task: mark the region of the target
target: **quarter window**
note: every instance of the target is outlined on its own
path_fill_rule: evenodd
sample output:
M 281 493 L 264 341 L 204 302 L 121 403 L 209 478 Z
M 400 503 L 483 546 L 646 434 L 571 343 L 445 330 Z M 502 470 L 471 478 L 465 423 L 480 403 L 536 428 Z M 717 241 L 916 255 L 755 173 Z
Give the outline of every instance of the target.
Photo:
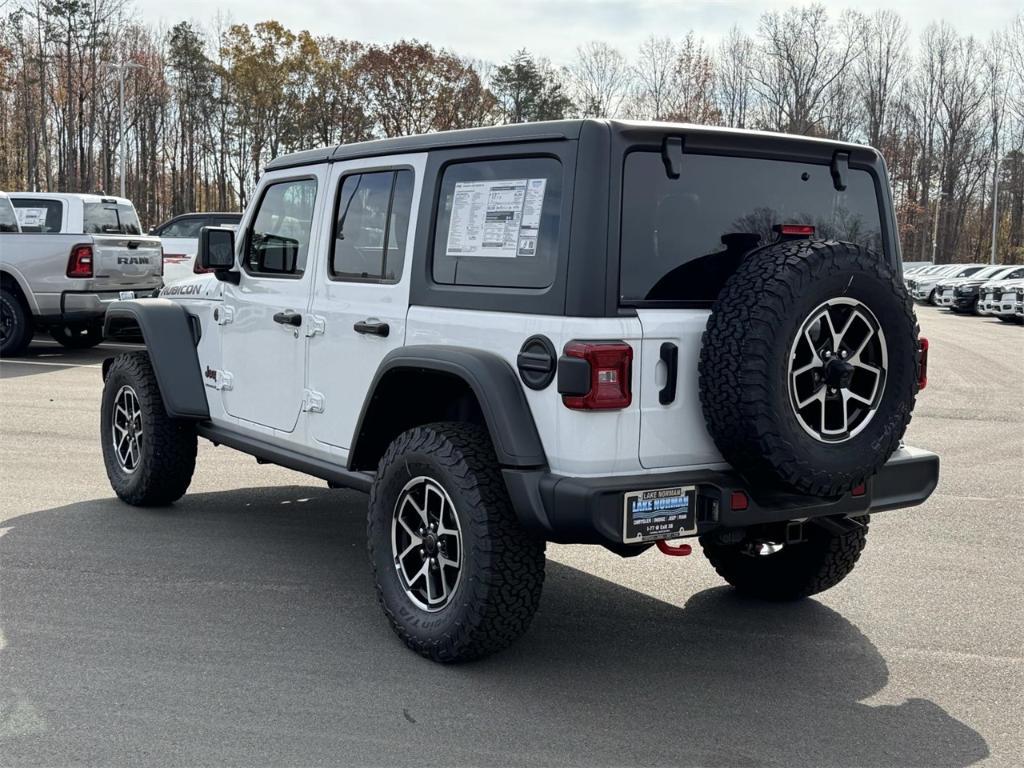
M 341 280 L 381 282 L 397 282 L 402 276 L 409 224 L 414 175 L 409 169 L 348 175 L 344 178 L 338 195 L 330 273 L 334 277 Z
M 253 274 L 269 276 L 299 276 L 303 274 L 308 254 L 311 229 L 317 190 L 316 179 L 300 179 L 271 184 L 265 189 L 252 224 L 247 234 L 244 261 L 247 271 Z
M 452 164 L 445 169 L 441 185 L 433 252 L 433 278 L 438 283 L 459 285 L 522 288 L 546 288 L 553 283 L 556 272 L 562 192 L 562 173 L 559 161 L 548 157 L 502 159 Z

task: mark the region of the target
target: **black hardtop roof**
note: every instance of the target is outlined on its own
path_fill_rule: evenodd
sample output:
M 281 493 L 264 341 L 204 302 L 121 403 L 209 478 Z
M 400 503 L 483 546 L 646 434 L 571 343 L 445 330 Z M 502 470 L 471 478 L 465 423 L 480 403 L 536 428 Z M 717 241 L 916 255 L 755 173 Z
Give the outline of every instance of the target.
M 676 132 L 707 135 L 729 135 L 763 141 L 769 145 L 791 144 L 806 144 L 825 145 L 838 149 L 875 151 L 865 146 L 811 137 L 681 123 L 592 119 L 576 119 L 481 127 L 375 140 L 307 150 L 279 156 L 267 164 L 265 170 L 270 171 L 364 157 L 421 152 L 437 149 L 503 143 L 570 140 L 578 139 L 586 122 L 605 126 L 613 132 L 626 136 L 635 136 Z

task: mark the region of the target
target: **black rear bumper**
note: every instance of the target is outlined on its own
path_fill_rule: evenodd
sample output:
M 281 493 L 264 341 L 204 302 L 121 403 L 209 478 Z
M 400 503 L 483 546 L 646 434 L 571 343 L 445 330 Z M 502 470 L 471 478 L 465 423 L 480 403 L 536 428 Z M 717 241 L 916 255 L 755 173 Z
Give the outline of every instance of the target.
M 863 496 L 846 495 L 835 500 L 794 494 L 760 494 L 750 489 L 735 472 L 704 470 L 607 477 L 568 477 L 540 470 L 503 470 L 515 511 L 523 525 L 536 534 L 551 542 L 600 544 L 619 551 L 644 546 L 623 544 L 624 493 L 677 486 L 695 486 L 697 490 L 697 534 L 701 535 L 722 528 L 740 528 L 761 524 L 820 517 L 858 515 L 918 505 L 930 496 L 938 483 L 939 459 L 934 453 L 905 446 L 896 451 L 878 473 L 867 482 Z M 730 502 L 734 491 L 742 491 L 749 499 L 747 509 L 733 510 Z

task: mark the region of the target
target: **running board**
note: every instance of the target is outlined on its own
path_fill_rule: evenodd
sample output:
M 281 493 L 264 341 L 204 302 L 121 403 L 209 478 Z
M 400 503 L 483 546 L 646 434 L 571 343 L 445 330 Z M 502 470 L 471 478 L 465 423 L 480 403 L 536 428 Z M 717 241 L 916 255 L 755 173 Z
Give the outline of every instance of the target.
M 288 449 L 280 447 L 252 437 L 206 423 L 199 423 L 196 428 L 198 435 L 218 445 L 223 445 L 253 456 L 260 462 L 274 464 L 319 478 L 328 482 L 331 487 L 345 487 L 369 493 L 375 474 L 368 472 L 355 472 L 321 459 L 310 457 Z

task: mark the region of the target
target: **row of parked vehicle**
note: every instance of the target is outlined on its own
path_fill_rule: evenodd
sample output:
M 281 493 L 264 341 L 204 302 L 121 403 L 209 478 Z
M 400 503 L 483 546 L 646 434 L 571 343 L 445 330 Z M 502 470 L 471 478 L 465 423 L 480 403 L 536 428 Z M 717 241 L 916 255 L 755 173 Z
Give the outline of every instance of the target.
M 906 287 L 915 301 L 946 308 L 955 313 L 993 316 L 1005 322 L 1024 322 L 1024 265 L 947 264 L 943 265 L 924 264 L 911 267 L 904 272 Z
M 156 295 L 163 286 L 182 281 L 200 271 L 195 264 L 200 229 L 206 226 L 238 227 L 240 213 L 195 213 L 178 216 L 144 234 L 132 201 L 114 196 L 83 194 L 0 192 L 0 310 L 0 355 L 9 356 L 22 352 L 37 331 L 46 331 L 68 348 L 87 348 L 102 341 L 102 323 L 107 307 L 115 301 Z

